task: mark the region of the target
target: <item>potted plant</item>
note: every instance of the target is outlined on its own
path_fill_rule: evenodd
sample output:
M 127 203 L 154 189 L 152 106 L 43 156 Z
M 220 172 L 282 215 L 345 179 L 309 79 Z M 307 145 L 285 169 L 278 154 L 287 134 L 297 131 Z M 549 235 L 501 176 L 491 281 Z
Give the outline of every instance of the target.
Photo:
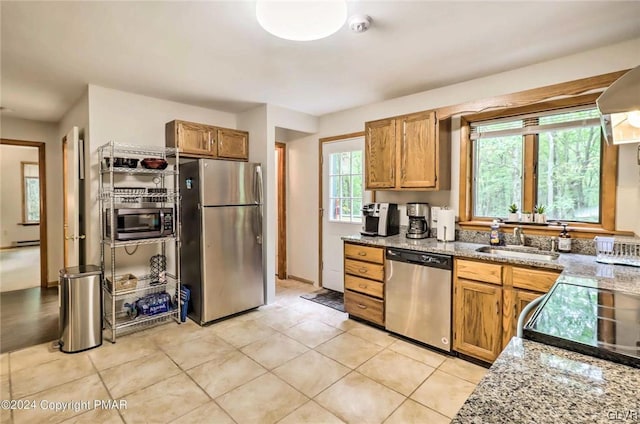
M 518 206 L 514 203 L 509 206 L 508 222 L 509 221 L 513 222 L 517 222 L 519 221 L 519 217 L 518 210 L 519 210 Z
M 536 205 L 534 211 L 534 218 L 536 223 L 539 223 L 543 224 L 547 222 L 545 211 L 546 211 L 546 207 L 542 205 Z
M 531 223 L 532 221 L 532 213 L 529 211 L 523 211 L 521 217 L 521 221 L 524 223 Z

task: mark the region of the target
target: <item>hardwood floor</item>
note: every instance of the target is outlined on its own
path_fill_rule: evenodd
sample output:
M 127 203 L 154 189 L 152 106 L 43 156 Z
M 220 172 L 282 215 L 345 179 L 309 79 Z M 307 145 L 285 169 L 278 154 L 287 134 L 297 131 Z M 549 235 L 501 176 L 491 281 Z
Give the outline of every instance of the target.
M 54 340 L 58 337 L 58 299 L 57 288 L 42 289 L 38 287 L 27 289 L 0 293 L 0 352 L 7 352 Z

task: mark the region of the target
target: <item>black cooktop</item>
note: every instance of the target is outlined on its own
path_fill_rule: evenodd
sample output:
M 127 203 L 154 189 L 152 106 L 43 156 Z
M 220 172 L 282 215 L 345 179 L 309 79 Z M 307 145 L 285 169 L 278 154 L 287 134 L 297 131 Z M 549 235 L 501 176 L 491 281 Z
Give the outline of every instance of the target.
M 587 287 L 559 282 L 551 290 L 524 328 L 524 338 L 640 368 L 640 295 L 591 287 Z

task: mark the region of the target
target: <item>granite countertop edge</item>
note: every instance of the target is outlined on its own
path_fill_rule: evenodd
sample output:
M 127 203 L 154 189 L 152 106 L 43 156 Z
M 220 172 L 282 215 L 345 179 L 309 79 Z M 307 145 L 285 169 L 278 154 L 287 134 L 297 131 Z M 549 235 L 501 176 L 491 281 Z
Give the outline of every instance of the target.
M 459 258 L 482 260 L 508 264 L 544 268 L 552 270 L 561 271 L 558 282 L 594 287 L 640 294 L 640 268 L 636 267 L 598 263 L 595 256 L 570 253 L 571 254 L 560 253 L 558 260 L 550 260 L 515 258 L 500 257 L 494 254 L 477 252 L 478 248 L 488 244 L 482 244 L 456 241 L 450 242 L 439 242 L 435 238 L 415 239 L 408 239 L 402 233 L 397 235 L 388 237 L 379 237 L 365 236 L 360 234 L 343 236 L 342 240 L 352 243 L 371 246 L 397 248 L 430 253 L 446 254 Z

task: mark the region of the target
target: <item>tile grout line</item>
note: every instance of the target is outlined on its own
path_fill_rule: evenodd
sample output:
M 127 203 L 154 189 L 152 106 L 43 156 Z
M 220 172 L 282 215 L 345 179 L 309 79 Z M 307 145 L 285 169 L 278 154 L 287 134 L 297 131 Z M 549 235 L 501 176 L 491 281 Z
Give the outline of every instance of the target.
M 110 398 L 115 401 L 115 399 L 113 395 L 109 389 L 104 381 L 100 372 L 97 368 L 93 360 L 90 355 L 87 355 L 97 375 Z M 116 408 L 117 411 L 123 423 L 127 422 L 124 417 L 124 416 L 121 411 L 120 408 Z

